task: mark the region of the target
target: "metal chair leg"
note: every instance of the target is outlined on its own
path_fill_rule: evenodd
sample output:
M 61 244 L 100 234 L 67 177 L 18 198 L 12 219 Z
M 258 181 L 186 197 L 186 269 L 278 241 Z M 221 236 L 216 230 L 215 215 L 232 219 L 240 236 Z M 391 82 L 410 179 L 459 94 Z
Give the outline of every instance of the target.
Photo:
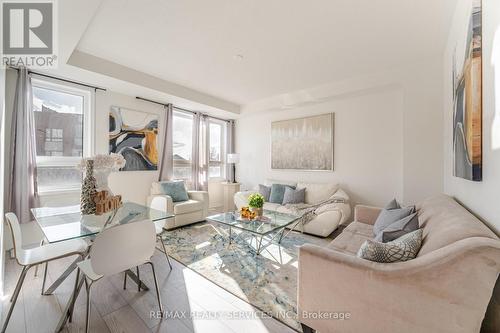
M 16 294 L 22 283 L 22 281 L 21 277 L 25 272 L 25 270 L 27 270 L 26 266 L 23 266 L 23 270 L 22 270 L 19 278 L 15 288 L 10 299 L 10 302 L 12 302 L 15 294 Z
M 137 277 L 140 282 L 140 275 L 139 266 L 137 266 L 136 269 Z M 141 290 L 141 284 L 139 283 L 137 284 L 138 288 L 138 292 L 142 291 Z
M 163 308 L 160 295 L 157 279 L 155 271 L 154 265 L 151 261 L 147 263 L 151 266 L 154 280 L 157 297 L 158 302 L 160 310 L 161 316 L 163 319 Z
M 78 294 L 77 296 L 78 283 L 79 281 L 80 270 L 81 269 L 77 268 L 75 281 L 73 293 L 69 310 L 69 322 L 72 322 L 72 318 L 74 309 L 74 305 L 75 305 Z
M 126 290 L 127 282 L 127 272 L 124 272 L 124 276 L 123 289 Z
M 89 332 L 90 320 L 91 302 L 90 304 L 91 294 L 91 290 L 92 282 L 90 283 L 88 283 L 87 279 L 85 276 L 83 277 L 85 280 L 85 285 L 87 293 L 86 308 L 86 317 L 85 332 L 87 333 Z
M 45 263 L 44 272 L 43 280 L 42 284 L 41 295 L 44 295 L 45 286 L 47 274 L 48 266 L 48 262 Z
M 18 287 L 15 291 L 12 298 L 12 304 L 11 304 L 7 315 L 1 332 L 5 333 L 11 316 L 15 305 L 23 283 L 27 272 L 31 266 L 24 266 L 20 278 L 19 276 Z
M 163 250 L 164 253 L 167 259 L 170 269 L 172 269 L 172 267 L 168 253 L 167 253 L 165 245 L 162 239 L 160 238 L 162 237 L 158 237 L 159 240 L 162 246 Z

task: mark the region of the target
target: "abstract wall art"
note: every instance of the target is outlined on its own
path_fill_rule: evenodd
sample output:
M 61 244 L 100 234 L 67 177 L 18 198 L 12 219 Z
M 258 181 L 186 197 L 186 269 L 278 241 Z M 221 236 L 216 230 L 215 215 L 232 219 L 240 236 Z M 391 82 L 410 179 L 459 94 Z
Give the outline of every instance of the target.
M 127 164 L 119 171 L 128 171 L 157 170 L 158 160 L 158 149 L 157 145 L 158 127 L 158 115 L 139 111 L 132 110 L 116 106 L 112 106 L 109 115 L 109 152 L 120 154 L 125 158 Z
M 273 122 L 271 126 L 271 159 L 272 169 L 308 170 L 321 171 L 333 171 L 334 133 L 334 113 L 295 119 Z
M 482 181 L 482 175 L 482 11 L 481 0 L 470 0 L 470 16 L 466 33 L 461 40 L 457 41 L 453 62 L 453 103 L 454 107 L 453 118 L 453 168 L 454 176 L 473 181 Z

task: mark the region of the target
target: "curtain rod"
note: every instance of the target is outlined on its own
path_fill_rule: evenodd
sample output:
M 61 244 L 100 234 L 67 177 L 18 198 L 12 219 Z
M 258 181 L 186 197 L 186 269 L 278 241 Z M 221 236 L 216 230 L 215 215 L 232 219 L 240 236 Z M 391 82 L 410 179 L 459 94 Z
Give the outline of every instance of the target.
M 166 106 L 169 104 L 167 103 L 163 103 L 149 99 L 136 96 L 136 100 L 137 99 L 149 102 L 155 104 L 159 105 Z M 173 108 L 179 110 L 190 113 L 194 114 L 198 113 L 197 112 L 172 105 Z M 201 113 L 204 115 L 210 118 L 226 122 L 229 122 L 233 120 L 219 118 L 205 114 Z
M 107 91 L 107 89 L 87 84 L 71 80 L 58 77 L 33 71 L 34 70 L 28 70 L 28 73 L 40 76 L 57 80 L 82 86 L 83 86 L 97 90 Z M 19 70 L 19 67 L 9 66 L 11 68 L 15 70 Z

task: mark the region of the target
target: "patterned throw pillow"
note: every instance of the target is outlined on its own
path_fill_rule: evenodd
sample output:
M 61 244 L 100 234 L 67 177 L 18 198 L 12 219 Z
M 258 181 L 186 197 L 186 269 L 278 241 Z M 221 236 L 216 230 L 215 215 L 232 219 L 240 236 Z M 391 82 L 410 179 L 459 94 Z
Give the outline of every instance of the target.
M 290 188 L 286 188 L 285 191 L 282 204 L 284 205 L 287 204 L 295 204 L 304 203 L 305 199 L 305 192 L 306 188 L 303 188 L 295 190 Z
M 364 259 L 376 262 L 384 263 L 388 263 L 411 260 L 416 257 L 420 249 L 422 242 L 422 237 L 423 233 L 422 229 L 418 229 L 418 230 L 408 233 L 393 241 L 386 243 L 381 243 L 371 240 L 366 240 L 361 246 L 357 254 L 358 257 Z
M 267 186 L 265 185 L 259 184 L 259 193 L 264 197 L 264 201 L 267 202 L 269 202 L 271 191 L 271 186 Z
M 187 191 L 185 187 L 184 181 L 180 180 L 178 181 L 168 181 L 162 182 L 160 183 L 161 187 L 163 193 L 171 197 L 173 202 L 187 201 L 189 198 Z

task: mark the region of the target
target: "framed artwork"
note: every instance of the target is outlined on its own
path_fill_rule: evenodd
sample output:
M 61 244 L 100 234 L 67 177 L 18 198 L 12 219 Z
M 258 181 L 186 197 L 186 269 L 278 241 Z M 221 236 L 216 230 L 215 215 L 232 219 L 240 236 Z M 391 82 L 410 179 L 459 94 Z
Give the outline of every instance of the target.
M 453 62 L 453 143 L 453 172 L 454 176 L 473 181 L 482 181 L 482 175 L 482 11 L 481 0 L 470 0 L 470 16 L 467 31 L 462 40 L 457 41 Z
M 158 162 L 158 145 L 157 141 L 158 131 L 158 115 L 124 108 L 116 106 L 111 106 L 109 114 L 109 152 L 120 154 L 125 158 L 127 164 L 119 171 L 134 171 L 157 170 Z
M 334 113 L 327 114 L 274 122 L 271 125 L 271 169 L 307 170 L 316 171 L 333 171 L 334 154 Z

